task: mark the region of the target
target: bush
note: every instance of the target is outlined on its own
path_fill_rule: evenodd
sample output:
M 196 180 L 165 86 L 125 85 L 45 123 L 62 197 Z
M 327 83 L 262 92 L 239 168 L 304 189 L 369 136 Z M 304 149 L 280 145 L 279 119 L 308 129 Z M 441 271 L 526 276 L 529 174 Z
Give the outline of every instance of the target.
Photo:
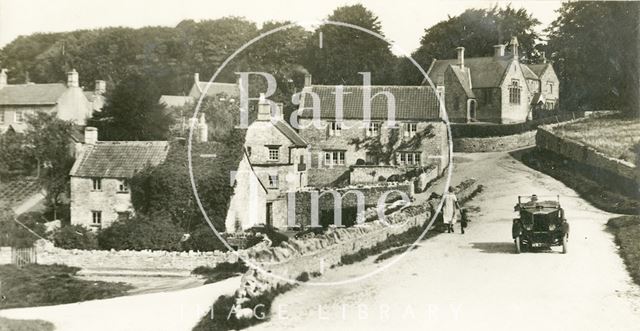
M 182 243 L 182 250 L 207 251 L 220 251 L 225 252 L 228 250 L 224 243 L 220 241 L 216 234 L 213 231 L 207 224 L 196 227 L 195 231 L 192 232 L 190 238 L 186 241 Z
M 29 214 L 21 215 L 18 219 L 22 224 L 37 234 L 37 235 L 26 229 L 21 225 L 14 221 L 15 214 L 9 209 L 0 210 L 0 246 L 10 246 L 18 248 L 32 247 L 37 240 L 45 236 L 46 228 L 42 223 L 38 222 L 37 218 Z
M 100 231 L 98 234 L 98 244 L 101 249 L 130 250 L 180 250 L 181 246 L 181 239 L 184 233 L 182 229 L 174 224 L 168 215 L 164 214 L 156 214 L 152 216 L 138 215 L 126 221 L 113 223 L 110 227 Z
M 81 225 L 68 225 L 54 231 L 53 236 L 53 240 L 56 247 L 67 249 L 78 249 L 89 250 L 98 248 L 98 243 L 96 235 L 92 231 Z

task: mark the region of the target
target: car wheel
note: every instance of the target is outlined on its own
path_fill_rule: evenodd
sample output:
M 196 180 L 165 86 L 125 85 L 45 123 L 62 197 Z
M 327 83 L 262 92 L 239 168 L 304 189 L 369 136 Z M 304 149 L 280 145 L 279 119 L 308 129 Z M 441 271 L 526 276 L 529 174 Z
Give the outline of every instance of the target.
M 568 252 L 568 234 L 564 236 L 563 235 L 562 244 L 562 253 L 565 254 Z
M 516 254 L 520 254 L 521 252 L 521 243 L 520 236 L 517 236 L 514 241 L 515 242 Z

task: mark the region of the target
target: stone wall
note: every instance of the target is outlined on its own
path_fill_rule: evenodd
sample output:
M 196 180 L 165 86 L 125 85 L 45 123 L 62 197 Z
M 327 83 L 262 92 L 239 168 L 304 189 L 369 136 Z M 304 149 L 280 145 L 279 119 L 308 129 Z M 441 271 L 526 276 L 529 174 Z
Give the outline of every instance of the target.
M 633 163 L 610 157 L 588 146 L 573 140 L 556 136 L 551 130 L 558 125 L 552 125 L 538 128 L 536 136 L 536 145 L 540 148 L 550 151 L 570 159 L 592 167 L 604 170 L 621 177 L 640 183 L 640 173 Z
M 392 175 L 396 175 L 404 173 L 406 169 L 393 166 L 386 166 L 365 165 L 361 166 L 351 166 L 350 183 L 353 184 L 371 184 L 379 182 L 379 177 L 381 176 L 385 178 L 385 180 Z
M 236 302 L 242 309 L 242 303 L 246 302 L 248 297 L 253 297 L 281 284 L 290 282 L 303 272 L 310 273 L 321 273 L 330 268 L 339 264 L 343 256 L 354 254 L 364 248 L 372 247 L 384 241 L 391 235 L 403 233 L 414 227 L 425 225 L 430 219 L 431 213 L 427 203 L 405 209 L 387 216 L 388 225 L 378 220 L 347 228 L 331 229 L 323 234 L 304 239 L 291 239 L 277 247 L 251 250 L 248 255 L 251 262 L 258 265 L 264 273 L 252 268 L 243 276 L 240 288 L 236 292 Z M 471 179 L 464 182 L 455 188 L 456 194 L 461 201 L 468 199 L 478 190 L 479 186 L 475 180 Z M 279 276 L 274 277 L 264 272 Z
M 536 130 L 518 134 L 498 137 L 476 138 L 457 138 L 453 139 L 453 148 L 454 152 L 466 152 L 470 153 L 477 152 L 494 152 L 509 151 L 536 145 Z

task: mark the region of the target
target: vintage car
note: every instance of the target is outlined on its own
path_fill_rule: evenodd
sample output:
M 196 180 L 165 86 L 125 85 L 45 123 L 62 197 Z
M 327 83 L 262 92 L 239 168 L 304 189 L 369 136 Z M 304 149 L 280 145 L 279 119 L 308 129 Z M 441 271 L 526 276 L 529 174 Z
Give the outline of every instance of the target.
M 531 196 L 518 196 L 518 202 L 514 209 L 519 212 L 519 218 L 513 219 L 512 232 L 512 236 L 515 242 L 516 254 L 534 247 L 541 247 L 562 246 L 562 253 L 567 253 L 568 238 L 569 232 L 569 224 L 566 219 L 564 211 L 560 205 L 559 195 L 551 199 L 539 201 L 536 195 Z

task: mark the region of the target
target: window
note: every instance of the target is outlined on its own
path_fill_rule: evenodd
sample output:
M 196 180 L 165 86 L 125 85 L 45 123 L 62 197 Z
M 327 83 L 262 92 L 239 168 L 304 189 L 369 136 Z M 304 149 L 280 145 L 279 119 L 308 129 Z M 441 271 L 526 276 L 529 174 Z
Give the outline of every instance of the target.
M 121 179 L 118 185 L 118 192 L 122 192 L 124 193 L 129 192 L 129 188 L 128 181 L 127 179 Z
M 519 84 L 519 80 L 514 79 L 509 87 L 509 102 L 512 104 L 520 104 L 521 100 L 521 88 Z
M 269 175 L 269 188 L 273 189 L 277 189 L 279 186 L 279 177 L 276 173 L 276 175 Z
M 325 165 L 331 166 L 336 165 L 344 165 L 345 163 L 345 151 L 326 151 L 325 154 Z
M 25 112 L 22 110 L 16 110 L 15 113 L 15 122 L 18 123 L 24 122 L 25 118 Z
M 366 136 L 377 136 L 379 133 L 380 127 L 380 123 L 378 122 L 368 122 L 366 125 Z
M 421 163 L 421 153 L 419 152 L 400 152 L 398 156 L 398 163 L 401 165 L 420 165 Z
M 130 216 L 130 213 L 128 212 L 117 212 L 117 217 L 118 221 L 123 222 L 129 220 Z
M 4 123 L 4 110 L 0 110 L 0 123 Z
M 547 93 L 552 94 L 553 92 L 553 85 L 555 85 L 551 82 L 547 82 Z
M 268 147 L 269 149 L 268 154 L 269 152 L 268 158 L 269 156 L 269 161 L 278 161 L 279 159 L 279 148 L 277 147 Z
M 555 107 L 555 103 L 552 101 L 547 101 L 545 104 L 545 108 L 548 110 L 553 110 Z
M 341 134 L 342 127 L 342 123 L 338 122 L 330 122 L 329 131 L 329 136 L 340 136 Z
M 101 179 L 99 178 L 92 178 L 92 189 L 95 191 L 101 191 Z
M 101 226 L 102 222 L 102 212 L 100 211 L 92 211 L 92 226 Z
M 417 123 L 404 123 L 403 130 L 403 136 L 406 137 L 413 137 L 416 135 L 417 129 Z

